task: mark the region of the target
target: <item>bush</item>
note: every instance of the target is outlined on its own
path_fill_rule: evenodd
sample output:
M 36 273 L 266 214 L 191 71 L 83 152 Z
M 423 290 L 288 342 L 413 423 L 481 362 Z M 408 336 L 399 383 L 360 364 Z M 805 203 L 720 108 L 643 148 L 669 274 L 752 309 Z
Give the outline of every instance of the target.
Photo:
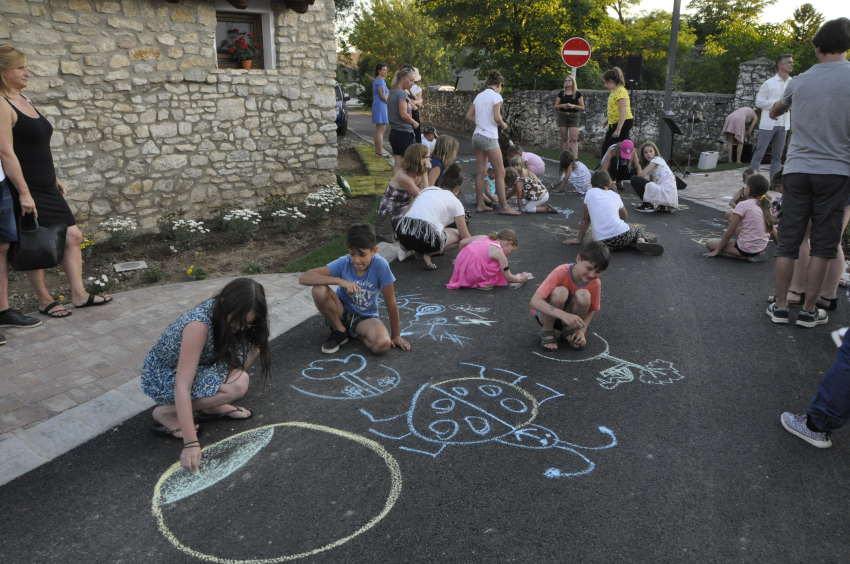
M 204 222 L 199 222 L 192 220 L 185 220 L 181 219 L 173 222 L 171 230 L 173 237 L 177 244 L 177 249 L 181 250 L 185 250 L 196 247 L 202 243 L 204 237 L 210 230 L 204 227 Z
M 202 267 L 195 268 L 193 264 L 187 271 L 187 274 L 195 280 L 203 280 L 208 278 L 208 273 L 207 269 L 201 268 Z
M 120 216 L 116 217 L 100 223 L 100 226 L 110 233 L 111 241 L 121 250 L 126 250 L 129 246 L 133 233 L 137 227 L 136 222 L 131 219 L 124 219 Z
M 99 278 L 89 277 L 86 284 L 86 292 L 93 294 L 99 294 L 108 293 L 110 289 L 114 286 L 115 282 L 114 280 L 110 280 L 106 275 L 103 275 Z
M 239 242 L 247 242 L 254 236 L 259 228 L 261 217 L 259 213 L 246 209 L 234 209 L 222 216 L 221 221 L 225 230 L 236 234 Z
M 165 240 L 170 240 L 174 239 L 174 232 L 173 234 L 174 223 L 182 217 L 183 213 L 182 211 L 180 212 L 174 212 L 158 219 L 157 224 L 160 233 Z
M 216 225 L 221 229 L 225 229 L 224 220 L 222 219 L 237 207 L 233 204 L 220 204 L 212 208 L 211 213 L 213 219 Z
M 345 197 L 340 187 L 336 185 L 325 185 L 315 192 L 307 196 L 305 203 L 308 214 L 315 220 L 320 221 L 328 218 L 331 213 L 339 207 L 345 204 Z
M 242 268 L 242 272 L 249 275 L 262 273 L 264 269 L 263 265 L 257 262 L 252 261 L 248 263 L 249 264 Z
M 91 258 L 93 251 L 94 240 L 90 234 L 83 234 L 83 238 L 82 242 L 80 246 L 81 254 L 83 260 L 87 260 Z
M 289 233 L 295 230 L 302 219 L 306 218 L 307 216 L 294 207 L 286 209 L 282 209 L 274 212 L 271 217 L 275 225 L 280 229 L 282 233 Z
M 275 212 L 285 209 L 288 199 L 286 195 L 277 193 L 273 193 L 268 195 L 262 200 L 261 205 L 263 209 L 263 215 L 267 218 L 271 218 Z
M 151 267 L 145 271 L 143 275 L 146 282 L 153 283 L 158 282 L 165 277 L 165 273 L 160 269 L 156 267 Z

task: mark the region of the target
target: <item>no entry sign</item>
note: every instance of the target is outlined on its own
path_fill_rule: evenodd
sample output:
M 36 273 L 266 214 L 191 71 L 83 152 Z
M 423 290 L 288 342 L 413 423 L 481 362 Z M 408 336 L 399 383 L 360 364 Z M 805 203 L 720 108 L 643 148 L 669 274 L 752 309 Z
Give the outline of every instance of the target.
M 591 49 L 589 43 L 583 38 L 575 37 L 566 41 L 562 48 L 562 58 L 565 64 L 573 68 L 577 68 L 583 66 L 589 61 L 591 54 Z

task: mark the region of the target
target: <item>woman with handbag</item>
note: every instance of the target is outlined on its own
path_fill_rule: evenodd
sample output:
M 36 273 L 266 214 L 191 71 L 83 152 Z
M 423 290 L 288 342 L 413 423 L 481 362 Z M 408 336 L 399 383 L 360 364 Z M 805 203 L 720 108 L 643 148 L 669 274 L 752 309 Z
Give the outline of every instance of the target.
M 29 75 L 25 55 L 10 45 L 0 45 L 0 94 L 5 99 L 0 104 L 0 156 L 9 179 L 15 188 L 12 192 L 16 212 L 22 216 L 19 226 L 30 223 L 32 219 L 22 217 L 30 213 L 38 222 L 39 229 L 63 224 L 67 227 L 62 264 L 71 288 L 71 302 L 77 308 L 102 305 L 113 300 L 109 295 L 97 296 L 86 291 L 82 278 L 82 261 L 80 248 L 82 234 L 64 197 L 68 190 L 55 174 L 50 145 L 53 128 L 48 121 L 21 92 L 27 85 Z M 40 313 L 52 317 L 67 317 L 72 313 L 54 300 L 46 288 L 43 270 L 30 270 L 25 272 L 38 297 Z

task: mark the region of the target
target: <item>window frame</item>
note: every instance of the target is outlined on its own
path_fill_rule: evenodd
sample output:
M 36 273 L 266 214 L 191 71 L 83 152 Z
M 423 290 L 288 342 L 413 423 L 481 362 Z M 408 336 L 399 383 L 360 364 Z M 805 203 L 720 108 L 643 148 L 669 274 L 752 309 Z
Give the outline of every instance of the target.
M 265 51 L 263 31 L 262 13 L 246 12 L 238 12 L 216 11 L 216 20 L 217 24 L 222 21 L 240 23 L 250 23 L 253 25 L 256 44 L 260 45 L 260 51 L 259 60 L 252 65 L 252 69 L 265 69 Z M 218 53 L 218 47 L 216 44 L 216 51 L 217 65 L 219 69 L 242 69 L 240 62 L 233 60 L 230 56 Z

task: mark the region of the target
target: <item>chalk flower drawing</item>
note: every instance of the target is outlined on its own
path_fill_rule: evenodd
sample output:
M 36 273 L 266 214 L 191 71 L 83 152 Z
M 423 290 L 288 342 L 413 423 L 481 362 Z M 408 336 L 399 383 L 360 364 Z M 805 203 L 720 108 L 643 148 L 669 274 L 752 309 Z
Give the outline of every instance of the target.
M 638 380 L 647 384 L 669 384 L 684 378 L 676 369 L 671 362 L 658 359 L 652 361 L 645 365 L 640 365 L 609 355 L 610 347 L 606 340 L 601 337 L 596 333 L 592 333 L 605 344 L 605 349 L 601 354 L 585 359 L 567 359 L 550 356 L 536 352 L 532 353 L 547 359 L 567 363 L 589 362 L 596 360 L 606 360 L 616 364 L 612 367 L 600 371 L 600 376 L 597 380 L 603 388 L 610 390 L 621 384 L 631 382 L 635 379 L 634 370 L 638 371 Z
M 477 325 L 490 326 L 497 321 L 488 319 L 483 315 L 489 312 L 489 308 L 474 308 L 466 304 L 451 305 L 447 308 L 443 305 L 431 302 L 420 294 L 397 296 L 397 303 L 402 323 L 407 322 L 401 329 L 401 337 L 422 339 L 427 338 L 440 343 L 447 342 L 459 345 L 463 347 L 474 339 L 460 334 L 464 326 Z M 379 296 L 379 307 L 386 308 L 383 299 Z M 466 315 L 452 315 L 449 310 Z M 454 317 L 450 321 L 449 316 Z
M 466 363 L 459 364 L 479 369 L 479 376 L 451 379 L 431 385 L 425 384 L 415 392 L 408 412 L 385 418 L 377 418 L 363 408 L 359 410 L 373 422 L 397 427 L 396 433 L 392 434 L 372 428 L 369 432 L 384 438 L 394 440 L 417 439 L 426 443 L 418 448 L 400 445 L 399 449 L 437 457 L 447 446 L 464 446 L 492 442 L 533 450 L 558 449 L 578 456 L 580 467 L 574 471 L 563 471 L 557 468 L 548 468 L 543 474 L 549 478 L 585 475 L 594 470 L 595 464 L 578 450 L 601 450 L 616 446 L 617 440 L 613 432 L 605 427 L 598 427 L 599 431 L 608 436 L 609 443 L 598 447 L 585 447 L 561 440 L 555 432 L 534 423 L 541 405 L 548 401 L 565 395 L 537 382 L 534 389 L 549 396 L 540 401 L 527 390 L 517 385 L 527 377 L 506 370 L 492 369 L 499 378 L 484 374 L 487 370 L 484 366 Z
M 323 359 L 314 361 L 305 369 L 301 373 L 304 379 L 291 387 L 296 390 L 307 395 L 321 398 L 342 400 L 367 398 L 377 396 L 395 388 L 400 383 L 400 375 L 395 370 L 383 365 L 378 365 L 381 370 L 375 371 L 367 370 L 367 361 L 362 355 L 353 354 L 341 359 Z

